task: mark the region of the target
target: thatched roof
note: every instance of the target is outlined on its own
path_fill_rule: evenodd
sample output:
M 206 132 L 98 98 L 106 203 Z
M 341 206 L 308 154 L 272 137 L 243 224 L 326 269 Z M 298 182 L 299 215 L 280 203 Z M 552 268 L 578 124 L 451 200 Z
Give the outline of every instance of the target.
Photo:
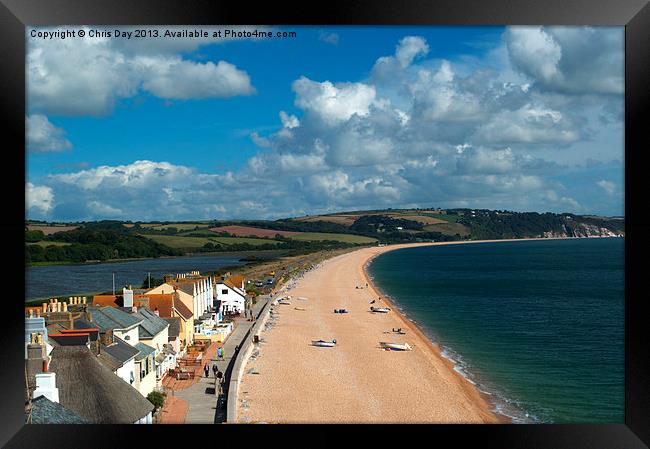
M 86 346 L 61 346 L 54 349 L 51 354 L 52 360 L 50 366 L 50 370 L 55 372 L 59 390 L 60 404 L 91 422 L 99 424 L 126 424 L 133 423 L 145 416 L 155 407 L 135 389 L 121 379 L 99 361 Z

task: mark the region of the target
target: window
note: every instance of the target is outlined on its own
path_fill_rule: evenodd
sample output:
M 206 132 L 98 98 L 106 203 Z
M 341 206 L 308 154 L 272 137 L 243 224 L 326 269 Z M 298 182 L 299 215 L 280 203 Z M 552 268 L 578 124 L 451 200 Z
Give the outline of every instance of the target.
M 222 292 L 223 295 L 228 294 L 228 289 L 223 289 Z

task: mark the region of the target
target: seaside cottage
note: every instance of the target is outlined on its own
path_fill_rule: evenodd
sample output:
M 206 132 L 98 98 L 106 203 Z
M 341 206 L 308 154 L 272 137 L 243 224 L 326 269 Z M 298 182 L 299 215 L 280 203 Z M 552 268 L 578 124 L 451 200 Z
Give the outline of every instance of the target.
M 191 271 L 190 273 L 178 274 L 174 277 L 171 275 L 165 275 L 163 284 L 147 291 L 146 294 L 161 294 L 178 292 L 181 300 L 192 312 L 196 320 L 200 319 L 211 311 L 213 296 L 213 288 L 212 277 L 208 276 L 201 276 L 198 271 Z
M 178 353 L 182 352 L 187 346 L 192 344 L 194 339 L 194 316 L 191 310 L 179 299 L 180 293 L 157 294 L 134 294 L 132 306 L 136 309 L 140 307 L 145 307 L 154 312 L 162 319 L 175 318 L 179 318 L 180 330 L 179 334 L 180 346 L 174 350 Z M 98 295 L 93 298 L 93 305 L 100 306 L 108 306 L 116 308 L 120 308 L 124 307 L 124 294 L 127 294 L 127 305 L 128 303 L 128 289 L 123 289 L 123 295 Z
M 244 288 L 245 282 L 244 278 L 241 276 L 232 276 L 222 281 L 215 284 L 215 299 L 219 304 L 219 311 L 225 316 L 231 314 L 240 314 L 245 312 L 246 308 L 246 293 Z
M 111 307 L 100 307 L 92 306 L 87 308 L 92 314 L 92 322 L 102 331 L 112 330 L 113 336 L 119 338 L 138 350 L 138 354 L 134 357 L 135 365 L 134 369 L 135 373 L 133 386 L 145 397 L 155 389 L 156 383 L 155 369 L 154 365 L 155 349 L 140 342 L 140 324 L 143 322 L 144 318 L 133 313 L 131 308 L 120 309 Z

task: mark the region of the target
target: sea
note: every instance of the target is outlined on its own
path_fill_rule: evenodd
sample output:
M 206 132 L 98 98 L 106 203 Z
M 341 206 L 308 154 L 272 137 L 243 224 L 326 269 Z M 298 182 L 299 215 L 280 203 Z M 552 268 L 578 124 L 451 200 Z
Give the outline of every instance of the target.
M 236 256 L 218 256 L 202 255 L 147 259 L 142 259 L 117 262 L 73 264 L 68 265 L 35 266 L 26 268 L 26 301 L 57 296 L 90 294 L 102 292 L 112 291 L 114 273 L 116 291 L 121 291 L 122 287 L 131 285 L 135 288 L 139 288 L 147 276 L 160 279 L 165 274 L 183 273 L 194 270 L 202 272 L 213 271 L 223 267 L 238 266 L 246 263 Z
M 455 364 L 455 370 L 487 394 L 496 412 L 507 416 L 517 423 L 624 423 L 624 238 L 583 238 L 579 239 L 473 243 L 412 248 L 383 253 L 371 262 L 368 271 L 376 286 L 410 319 L 441 348 L 442 354 Z

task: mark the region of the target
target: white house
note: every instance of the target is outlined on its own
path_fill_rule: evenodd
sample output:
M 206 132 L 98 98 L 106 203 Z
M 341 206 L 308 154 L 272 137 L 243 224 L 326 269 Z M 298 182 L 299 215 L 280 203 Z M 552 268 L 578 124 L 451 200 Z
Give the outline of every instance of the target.
M 230 313 L 244 313 L 246 309 L 246 293 L 244 289 L 244 279 L 240 276 L 234 276 L 221 282 L 216 283 L 215 288 L 215 299 L 220 302 L 219 311 L 222 315 L 226 315 Z
M 181 301 L 191 310 L 195 318 L 199 318 L 204 314 L 211 311 L 213 297 L 213 285 L 211 276 L 201 276 L 197 270 L 192 272 L 183 274 L 178 274 L 172 280 L 171 276 L 165 276 L 165 282 L 159 286 L 147 291 L 150 294 L 166 294 L 179 292 Z

